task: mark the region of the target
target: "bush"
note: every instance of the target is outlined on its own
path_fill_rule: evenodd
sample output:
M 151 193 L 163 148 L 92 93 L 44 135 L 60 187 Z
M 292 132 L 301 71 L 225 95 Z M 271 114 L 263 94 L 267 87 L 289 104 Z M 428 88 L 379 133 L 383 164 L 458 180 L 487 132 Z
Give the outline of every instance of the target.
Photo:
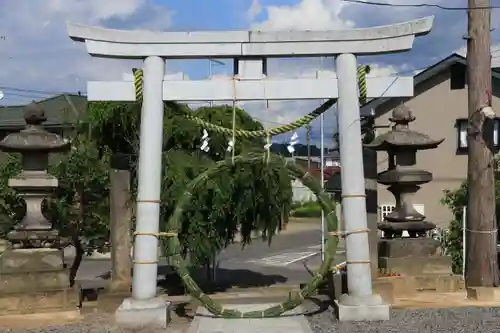
M 462 274 L 463 252 L 463 228 L 462 224 L 463 212 L 463 207 L 467 206 L 468 196 L 468 190 L 467 183 L 463 182 L 459 188 L 454 190 L 444 190 L 444 197 L 441 201 L 441 203 L 449 208 L 453 214 L 453 219 L 449 225 L 449 229 L 442 235 L 446 237 L 440 237 L 443 242 L 446 254 L 451 256 L 453 261 L 453 272 L 457 274 Z M 499 223 L 500 214 L 500 181 L 496 181 L 496 199 L 497 223 Z
M 304 202 L 296 203 L 292 204 L 292 209 L 290 213 L 291 217 L 319 217 L 321 216 L 321 212 L 322 210 L 320 205 L 315 201 L 311 201 L 309 202 Z

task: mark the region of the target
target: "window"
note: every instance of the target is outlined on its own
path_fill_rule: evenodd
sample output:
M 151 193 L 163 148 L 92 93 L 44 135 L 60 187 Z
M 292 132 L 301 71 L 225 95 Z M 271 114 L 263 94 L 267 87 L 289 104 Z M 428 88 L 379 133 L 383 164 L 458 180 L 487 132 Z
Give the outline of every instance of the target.
M 392 212 L 395 207 L 395 205 L 389 204 L 383 204 L 385 205 L 380 205 L 380 221 L 384 221 L 385 216 L 386 216 Z
M 462 119 L 457 119 L 456 123 L 457 135 L 457 152 L 466 153 L 468 149 L 467 136 L 468 136 L 467 132 L 468 128 L 468 119 L 464 118 L 460 118 Z M 499 132 L 500 124 L 500 118 L 495 118 L 493 121 L 493 137 L 491 138 L 496 151 L 498 151 L 500 147 L 500 130 Z
M 463 64 L 461 63 L 457 63 L 453 65 L 452 65 L 450 69 L 450 89 L 453 90 L 460 90 L 465 88 L 466 83 L 467 79 L 467 75 L 466 71 L 467 67 Z

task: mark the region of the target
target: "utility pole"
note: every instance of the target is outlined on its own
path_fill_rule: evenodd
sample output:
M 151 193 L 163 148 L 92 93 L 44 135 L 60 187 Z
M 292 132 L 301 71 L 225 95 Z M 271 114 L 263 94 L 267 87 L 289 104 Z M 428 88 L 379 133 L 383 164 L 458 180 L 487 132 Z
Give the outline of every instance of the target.
M 491 68 L 491 46 L 490 23 L 491 17 L 490 0 L 468 0 L 467 66 L 469 123 L 468 130 L 468 200 L 466 222 L 466 247 L 467 251 L 465 276 L 467 287 L 491 287 L 498 286 L 499 280 L 499 269 L 497 259 L 497 233 L 495 203 L 495 189 L 493 135 L 493 122 L 491 112 L 488 116 L 485 108 L 491 107 L 491 93 L 492 89 Z
M 306 125 L 306 131 L 307 129 L 306 136 L 307 147 L 308 161 L 308 171 L 310 174 L 311 170 L 311 130 L 311 125 L 310 123 Z

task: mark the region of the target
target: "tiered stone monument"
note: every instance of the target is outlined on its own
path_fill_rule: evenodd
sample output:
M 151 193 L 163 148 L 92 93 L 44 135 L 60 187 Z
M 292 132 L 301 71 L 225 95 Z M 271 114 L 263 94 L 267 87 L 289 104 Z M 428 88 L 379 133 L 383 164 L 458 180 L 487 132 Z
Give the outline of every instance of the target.
M 456 290 L 460 285 L 460 277 L 452 274 L 452 262 L 451 257 L 438 254 L 439 241 L 427 236 L 428 232 L 436 227 L 434 223 L 425 221 L 425 216 L 416 211 L 412 203 L 412 196 L 419 190 L 421 185 L 432 181 L 432 173 L 419 169 L 416 165 L 416 151 L 437 148 L 444 140 L 433 140 L 424 134 L 413 131 L 409 127 L 409 123 L 415 120 L 410 109 L 403 105 L 399 105 L 393 112 L 390 121 L 394 123 L 392 130 L 379 136 L 365 146 L 374 150 L 387 152 L 389 165 L 388 170 L 379 173 L 377 181 L 381 184 L 389 186 L 388 190 L 395 196 L 396 208 L 377 226 L 384 234 L 383 238 L 379 240 L 378 252 L 379 256 L 379 268 L 390 273 L 401 274 L 405 281 L 405 292 L 411 292 L 417 290 L 437 290 L 441 291 Z M 404 231 L 408 231 L 409 237 L 402 237 Z
M 26 128 L 19 132 L 8 135 L 0 143 L 0 149 L 5 152 L 20 153 L 22 157 L 22 172 L 18 175 L 9 179 L 9 186 L 15 188 L 24 199 L 26 206 L 25 218 L 8 233 L 7 238 L 9 242 L 6 251 L 0 256 L 0 315 L 69 311 L 77 310 L 79 299 L 78 293 L 69 284 L 69 273 L 63 261 L 62 243 L 58 233 L 44 214 L 44 202 L 58 185 L 58 180 L 47 173 L 49 153 L 67 151 L 70 147 L 70 143 L 57 135 L 46 131 L 42 128 L 42 124 L 46 119 L 44 112 L 37 104 L 33 103 L 26 107 L 25 114 Z

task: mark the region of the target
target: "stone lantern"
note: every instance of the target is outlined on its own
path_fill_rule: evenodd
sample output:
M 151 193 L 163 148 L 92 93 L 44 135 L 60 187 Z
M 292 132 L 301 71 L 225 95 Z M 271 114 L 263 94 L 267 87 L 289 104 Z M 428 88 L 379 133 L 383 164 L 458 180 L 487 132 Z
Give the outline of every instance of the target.
M 413 131 L 409 127 L 409 123 L 415 120 L 407 106 L 402 105 L 394 109 L 392 116 L 389 120 L 395 124 L 390 131 L 377 137 L 369 144 L 364 145 L 376 151 L 387 151 L 389 168 L 378 175 L 377 181 L 381 184 L 389 186 L 388 189 L 395 197 L 396 206 L 392 213 L 388 214 L 383 222 L 379 223 L 379 229 L 383 231 L 385 239 L 400 238 L 406 230 L 411 238 L 426 237 L 426 232 L 436 227 L 434 223 L 424 221 L 425 217 L 415 210 L 411 201 L 413 194 L 419 190 L 421 185 L 432 181 L 432 173 L 416 168 L 416 151 L 436 148 L 444 139 L 436 141 L 423 134 Z
M 432 181 L 432 173 L 419 169 L 416 165 L 416 157 L 417 151 L 437 148 L 444 140 L 434 140 L 424 134 L 409 129 L 409 123 L 415 120 L 410 109 L 402 104 L 393 110 L 392 116 L 389 120 L 394 123 L 392 130 L 379 136 L 370 143 L 364 146 L 377 151 L 385 151 L 388 155 L 388 169 L 378 174 L 377 180 L 379 184 L 387 185 L 389 190 L 395 197 L 395 209 L 378 224 L 378 229 L 385 233 L 378 246 L 379 267 L 390 272 L 410 276 L 414 276 L 428 284 L 442 284 L 442 277 L 451 276 L 451 257 L 438 255 L 439 241 L 427 236 L 428 232 L 436 227 L 434 223 L 425 221 L 425 216 L 416 211 L 412 202 L 412 196 L 419 190 L 421 185 Z M 404 230 L 408 233 L 409 237 L 402 237 Z M 439 280 L 429 279 L 430 276 Z
M 57 135 L 46 131 L 42 127 L 42 123 L 47 119 L 43 110 L 39 108 L 37 104 L 33 103 L 26 107 L 24 116 L 27 128 L 19 132 L 8 135 L 0 142 L 0 150 L 13 153 L 20 153 L 22 161 L 22 172 L 18 175 L 9 179 L 9 186 L 16 189 L 23 198 L 26 205 L 26 212 L 24 217 L 7 236 L 13 248 L 19 248 L 58 247 L 58 231 L 52 228 L 52 224 L 44 215 L 42 211 L 44 202 L 58 186 L 58 180 L 53 176 L 47 173 L 49 153 L 67 151 L 70 147 L 69 141 L 64 140 Z
M 26 207 L 25 217 L 6 235 L 10 245 L 0 258 L 0 315 L 5 314 L 33 313 L 40 312 L 77 310 L 78 296 L 69 285 L 69 274 L 64 262 L 64 258 L 62 246 L 58 232 L 44 214 L 44 203 L 58 185 L 57 179 L 47 173 L 49 153 L 68 151 L 70 143 L 57 135 L 44 130 L 42 124 L 46 119 L 45 113 L 37 104 L 33 103 L 26 107 L 24 115 L 26 126 L 22 131 L 8 135 L 0 143 L 0 149 L 5 152 L 20 153 L 22 161 L 22 172 L 9 180 L 9 186 L 16 189 L 25 201 Z

